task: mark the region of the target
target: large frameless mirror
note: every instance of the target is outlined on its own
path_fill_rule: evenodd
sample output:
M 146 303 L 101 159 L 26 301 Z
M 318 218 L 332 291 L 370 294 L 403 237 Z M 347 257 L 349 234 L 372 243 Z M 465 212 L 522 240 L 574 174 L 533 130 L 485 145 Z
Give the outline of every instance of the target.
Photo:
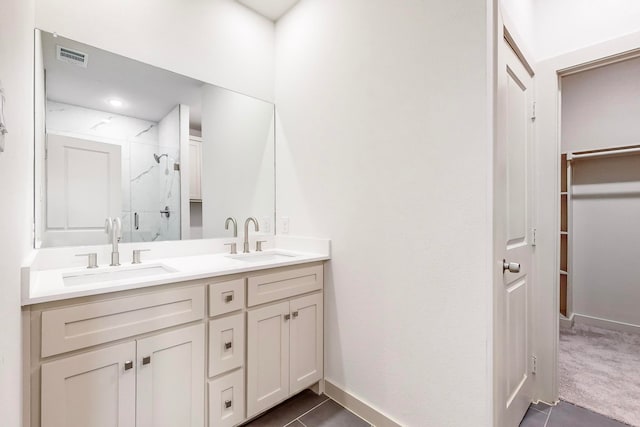
M 123 242 L 141 242 L 231 236 L 232 231 L 224 229 L 226 217 L 235 217 L 239 223 L 249 216 L 257 217 L 262 233 L 271 233 L 274 225 L 275 197 L 274 104 L 180 75 L 37 29 L 35 88 L 36 119 L 35 158 L 36 166 L 35 187 L 36 247 L 83 245 L 108 243 L 108 235 L 104 232 L 106 218 L 121 218 Z

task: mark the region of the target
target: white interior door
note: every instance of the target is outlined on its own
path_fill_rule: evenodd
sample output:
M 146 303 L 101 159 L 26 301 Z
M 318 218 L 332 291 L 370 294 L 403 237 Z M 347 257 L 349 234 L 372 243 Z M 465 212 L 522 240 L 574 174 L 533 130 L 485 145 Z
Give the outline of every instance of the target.
M 49 246 L 54 245 L 73 245 L 96 244 L 107 239 L 104 229 L 105 218 L 121 216 L 121 149 L 119 145 L 103 143 L 48 133 L 47 138 L 46 172 L 47 176 L 45 245 Z
M 533 249 L 531 238 L 533 234 L 532 223 L 533 201 L 532 181 L 533 77 L 503 37 L 498 42 L 498 61 L 497 138 L 494 153 L 494 254 L 495 299 L 494 336 L 495 343 L 494 374 L 496 398 L 495 408 L 496 426 L 507 427 L 518 426 L 532 399 L 533 367 L 531 340 L 532 269 Z M 511 264 L 511 268 L 504 268 L 503 262 Z

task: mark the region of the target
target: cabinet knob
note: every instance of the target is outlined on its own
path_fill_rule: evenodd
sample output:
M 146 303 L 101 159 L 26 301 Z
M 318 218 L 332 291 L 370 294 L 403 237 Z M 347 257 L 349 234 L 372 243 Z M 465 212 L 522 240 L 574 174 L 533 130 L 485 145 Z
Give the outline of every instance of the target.
M 284 320 L 286 321 L 290 320 L 291 316 L 290 314 L 285 314 L 284 316 Z
M 232 405 L 232 401 L 230 400 L 225 400 L 224 405 L 225 405 L 225 409 L 227 409 L 231 407 Z
M 227 295 L 226 295 L 224 299 L 225 301 L 225 303 L 229 303 L 233 301 L 233 295 L 231 294 Z
M 133 368 L 133 361 L 129 360 L 124 363 L 124 371 L 129 370 Z
M 293 318 L 297 318 L 299 314 L 298 311 L 294 311 L 293 314 L 292 312 Z
M 144 358 L 143 356 L 142 363 L 143 365 L 147 365 L 151 363 L 151 357 L 149 356 L 145 356 Z
M 228 350 L 232 348 L 232 342 L 225 342 L 224 344 L 225 350 Z

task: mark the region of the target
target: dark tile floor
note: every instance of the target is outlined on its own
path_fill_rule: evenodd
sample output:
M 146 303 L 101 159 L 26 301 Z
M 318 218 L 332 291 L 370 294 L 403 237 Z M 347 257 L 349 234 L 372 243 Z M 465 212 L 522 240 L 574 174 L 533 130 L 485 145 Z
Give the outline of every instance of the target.
M 372 426 L 323 394 L 319 396 L 309 390 L 306 390 L 284 402 L 243 426 L 248 427 L 372 427 Z M 588 410 L 563 401 L 556 406 L 551 406 L 541 403 L 531 405 L 519 427 L 628 427 L 627 425 Z
M 528 410 L 519 427 L 627 427 L 627 425 L 591 411 L 560 400 L 560 402 L 557 406 L 549 406 L 543 403 L 532 404 Z
M 324 395 L 318 396 L 310 390 L 306 390 L 284 402 L 243 426 L 248 427 L 363 427 L 371 427 L 371 425 Z

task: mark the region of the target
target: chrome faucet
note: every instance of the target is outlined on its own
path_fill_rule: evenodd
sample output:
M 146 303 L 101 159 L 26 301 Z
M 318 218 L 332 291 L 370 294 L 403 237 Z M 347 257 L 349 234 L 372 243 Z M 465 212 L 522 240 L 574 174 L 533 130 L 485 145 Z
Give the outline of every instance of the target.
M 237 237 L 238 236 L 237 229 L 237 223 L 234 217 L 228 217 L 225 222 L 225 229 L 228 230 L 229 228 L 229 224 L 230 222 L 233 223 L 233 237 Z
M 229 230 L 229 224 L 232 223 L 233 225 L 233 237 L 237 238 L 237 223 L 234 217 L 228 217 L 225 222 L 225 229 Z M 237 254 L 237 243 L 238 242 L 234 241 L 229 243 L 225 243 L 224 245 L 229 245 L 230 247 L 230 253 L 233 254 Z
M 248 236 L 249 232 L 248 228 L 250 222 L 253 222 L 255 227 L 255 232 L 259 231 L 259 227 L 258 222 L 255 217 L 250 217 L 246 219 L 244 226 L 244 246 L 243 253 L 248 253 L 250 252 L 249 247 L 249 240 Z
M 118 217 L 112 218 L 110 217 L 105 220 L 105 231 L 109 236 L 112 245 L 111 262 L 110 266 L 120 266 L 119 259 L 118 244 L 122 236 L 122 227 L 120 218 Z

